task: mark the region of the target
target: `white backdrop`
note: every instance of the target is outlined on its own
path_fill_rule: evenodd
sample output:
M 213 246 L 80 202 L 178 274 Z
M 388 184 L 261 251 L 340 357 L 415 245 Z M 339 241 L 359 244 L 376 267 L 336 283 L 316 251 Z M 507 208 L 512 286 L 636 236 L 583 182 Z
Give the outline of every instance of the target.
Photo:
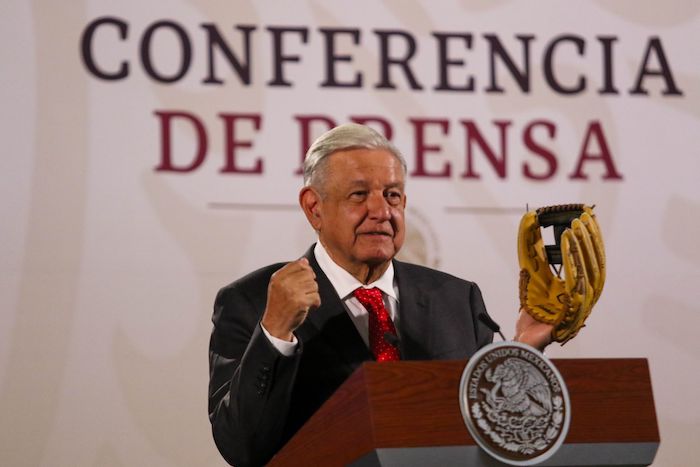
M 410 230 L 403 257 L 479 282 L 492 315 L 511 336 L 517 308 L 516 229 L 524 207 L 571 202 L 594 203 L 605 235 L 609 263 L 606 289 L 584 332 L 564 347 L 547 350 L 552 357 L 648 357 L 662 440 L 655 466 L 692 465 L 700 417 L 694 393 L 699 382 L 700 266 L 699 120 L 700 116 L 700 5 L 695 2 L 521 2 L 517 1 L 375 2 L 275 2 L 135 1 L 29 2 L 10 0 L 0 5 L 2 134 L 0 201 L 0 464 L 18 466 L 223 465 L 210 437 L 206 405 L 208 339 L 212 301 L 218 288 L 259 266 L 300 256 L 314 239 L 295 201 L 301 178 L 295 174 L 302 153 L 301 118 L 321 115 L 340 123 L 352 117 L 373 116 L 386 120 L 409 163 L 407 222 Z M 246 85 L 218 46 L 208 59 L 208 32 L 215 29 L 250 76 Z M 383 79 L 381 38 L 388 40 L 388 59 L 409 55 L 409 37 L 415 41 L 415 52 L 405 65 L 391 65 Z M 519 84 L 498 53 L 491 71 L 492 43 L 499 42 L 527 83 Z M 235 140 L 235 172 L 220 172 L 231 152 L 226 139 Z M 163 142 L 170 144 L 171 165 L 188 172 L 163 171 Z M 357 87 L 323 86 L 330 65 L 338 83 L 363 82 Z M 503 164 L 500 175 L 478 142 L 478 135 Z M 281 38 L 280 76 L 275 79 L 275 33 Z M 335 30 L 335 60 L 327 61 L 326 38 Z M 177 111 L 192 118 L 173 117 L 167 139 L 161 117 Z M 208 143 L 204 150 L 192 120 L 200 121 Z M 446 53 L 440 66 L 439 38 L 448 35 Z M 318 118 L 309 133 L 315 137 L 326 127 Z M 435 87 L 465 87 L 471 77 L 474 89 L 444 91 Z M 87 66 L 91 59 L 98 73 L 122 78 L 104 80 Z M 249 27 L 250 55 L 245 56 L 245 27 Z M 582 89 L 565 95 L 556 86 L 573 90 L 583 78 Z M 187 64 L 183 44 L 191 44 L 191 61 Z M 524 167 L 544 180 L 527 178 Z M 423 176 L 442 173 L 449 164 L 450 176 Z M 96 23 L 91 41 L 84 35 Z

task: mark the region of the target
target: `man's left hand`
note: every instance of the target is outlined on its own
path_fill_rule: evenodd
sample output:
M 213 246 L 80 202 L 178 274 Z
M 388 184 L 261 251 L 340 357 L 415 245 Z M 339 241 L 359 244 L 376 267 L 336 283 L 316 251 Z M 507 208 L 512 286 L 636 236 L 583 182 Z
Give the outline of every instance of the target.
M 516 331 L 514 339 L 516 341 L 530 345 L 541 351 L 552 342 L 552 332 L 554 325 L 543 323 L 534 319 L 532 316 L 522 309 L 519 311 L 519 317 L 516 323 Z

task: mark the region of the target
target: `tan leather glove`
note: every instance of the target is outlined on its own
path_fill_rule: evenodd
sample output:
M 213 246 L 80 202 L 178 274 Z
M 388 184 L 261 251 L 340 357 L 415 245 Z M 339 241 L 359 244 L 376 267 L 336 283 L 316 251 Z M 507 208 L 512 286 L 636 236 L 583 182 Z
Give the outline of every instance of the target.
M 554 325 L 552 339 L 562 344 L 575 337 L 587 318 L 602 292 L 605 279 L 605 254 L 602 236 L 591 207 L 583 205 L 562 205 L 541 208 L 535 211 L 529 211 L 523 217 L 520 224 L 518 236 L 518 257 L 521 270 L 519 288 L 521 308 L 538 321 Z M 572 221 L 570 227 L 565 230 L 561 237 L 562 268 L 557 275 L 550 269 L 537 215 L 574 209 L 584 212 Z

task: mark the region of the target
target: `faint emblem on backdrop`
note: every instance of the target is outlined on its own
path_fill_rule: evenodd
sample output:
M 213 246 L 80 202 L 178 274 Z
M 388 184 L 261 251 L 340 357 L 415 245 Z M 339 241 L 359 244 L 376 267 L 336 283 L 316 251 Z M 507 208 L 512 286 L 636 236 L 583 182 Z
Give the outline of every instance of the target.
M 406 236 L 404 244 L 399 253 L 397 259 L 407 262 L 421 265 L 432 268 L 438 268 L 440 264 L 440 251 L 438 239 L 430 224 L 430 220 L 425 217 L 419 210 L 411 207 L 406 209 Z
M 470 359 L 463 373 L 460 388 L 460 407 L 469 432 L 480 447 L 494 458 L 511 465 L 532 465 L 543 461 L 550 457 L 558 450 L 567 434 L 570 420 L 570 408 L 568 392 L 561 376 L 555 366 L 539 352 L 526 345 L 515 342 L 502 342 L 484 347 Z

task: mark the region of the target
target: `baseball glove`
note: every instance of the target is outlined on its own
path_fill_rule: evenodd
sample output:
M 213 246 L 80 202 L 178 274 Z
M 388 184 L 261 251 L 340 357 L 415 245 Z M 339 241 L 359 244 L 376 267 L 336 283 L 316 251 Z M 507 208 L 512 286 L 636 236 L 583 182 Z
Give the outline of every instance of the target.
M 602 236 L 591 207 L 580 204 L 572 204 L 546 207 L 527 212 L 521 220 L 518 236 L 518 256 L 520 268 L 519 294 L 521 307 L 536 320 L 553 325 L 552 339 L 563 344 L 574 337 L 581 329 L 602 292 L 605 279 L 605 254 Z M 575 217 L 561 235 L 560 243 L 562 267 L 557 272 L 552 270 L 547 252 L 554 247 L 545 247 L 540 230 L 541 224 L 540 219 L 546 217 L 568 215 Z

